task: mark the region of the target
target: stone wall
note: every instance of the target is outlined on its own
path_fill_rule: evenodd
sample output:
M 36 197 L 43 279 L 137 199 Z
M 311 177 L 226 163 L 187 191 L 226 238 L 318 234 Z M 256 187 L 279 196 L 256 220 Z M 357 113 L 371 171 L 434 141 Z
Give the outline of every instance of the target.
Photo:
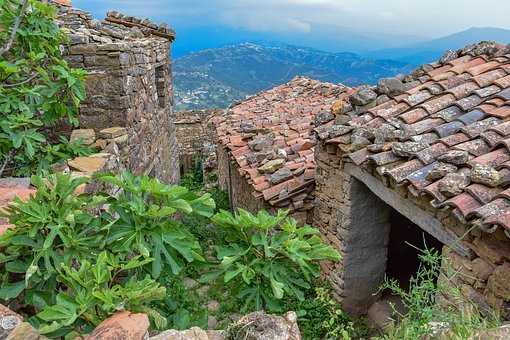
M 213 162 L 210 157 L 215 154 L 216 149 L 215 134 L 214 128 L 210 120 L 214 116 L 221 112 L 218 110 L 199 110 L 195 111 L 184 111 L 176 113 L 176 134 L 179 147 L 180 167 L 181 175 L 194 170 L 198 161 L 205 163 L 206 161 Z M 212 165 L 203 164 L 207 169 Z M 211 168 L 215 168 L 214 163 Z M 209 173 L 210 171 L 205 172 Z
M 129 169 L 138 174 L 144 173 L 153 175 L 166 182 L 175 183 L 179 181 L 178 160 L 178 148 L 175 135 L 175 116 L 172 109 L 173 102 L 170 51 L 175 34 L 164 25 L 158 26 L 147 20 L 124 16 L 116 12 L 109 12 L 105 21 L 94 20 L 88 13 L 66 6 L 60 6 L 59 23 L 69 31 L 70 41 L 67 51 L 67 59 L 73 67 L 84 68 L 88 73 L 86 84 L 87 97 L 80 107 L 80 122 L 82 127 L 99 129 L 114 125 L 125 127 L 128 132 L 128 142 L 129 156 L 127 161 Z
M 324 238 L 341 252 L 343 259 L 339 264 L 323 263 L 322 268 L 332 284 L 337 297 L 347 311 L 356 314 L 363 314 L 376 298 L 377 288 L 383 280 L 386 263 L 387 227 L 383 222 L 387 206 L 345 170 L 345 166 L 342 162 L 342 153 L 335 145 L 322 143 L 316 147 L 316 204 L 314 212 L 314 225 L 320 229 Z M 510 317 L 510 241 L 501 229 L 491 234 L 476 228 L 471 228 L 456 220 L 449 212 L 432 208 L 428 198 L 418 198 L 410 194 L 405 188 L 399 187 L 376 174 L 372 173 L 382 183 L 388 184 L 390 190 L 409 202 L 419 211 L 427 212 L 440 222 L 444 231 L 457 236 L 457 242 L 443 249 L 443 273 L 448 274 L 448 281 L 443 274 L 442 282 L 450 286 L 446 289 L 452 292 L 459 291 L 465 299 L 475 303 L 485 312 L 495 311 L 501 314 L 507 321 Z M 460 247 L 468 250 L 462 255 L 451 247 Z M 443 303 L 451 302 L 453 298 L 447 296 Z

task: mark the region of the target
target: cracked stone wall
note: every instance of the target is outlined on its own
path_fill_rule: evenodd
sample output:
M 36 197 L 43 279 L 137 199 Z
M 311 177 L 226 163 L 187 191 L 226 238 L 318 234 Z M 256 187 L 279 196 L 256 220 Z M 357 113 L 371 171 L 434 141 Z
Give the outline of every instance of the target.
M 88 73 L 86 84 L 87 97 L 80 107 L 80 122 L 82 128 L 100 129 L 112 126 L 121 126 L 127 129 L 129 138 L 127 144 L 128 152 L 127 167 L 136 174 L 150 174 L 168 183 L 177 183 L 180 179 L 175 124 L 175 115 L 172 109 L 173 97 L 170 52 L 174 34 L 166 25 L 156 25 L 146 19 L 125 16 L 116 12 L 109 12 L 104 21 L 94 20 L 89 13 L 67 6 L 60 6 L 59 21 L 61 26 L 69 31 L 70 44 L 67 49 L 67 60 L 72 66 L 85 69 Z

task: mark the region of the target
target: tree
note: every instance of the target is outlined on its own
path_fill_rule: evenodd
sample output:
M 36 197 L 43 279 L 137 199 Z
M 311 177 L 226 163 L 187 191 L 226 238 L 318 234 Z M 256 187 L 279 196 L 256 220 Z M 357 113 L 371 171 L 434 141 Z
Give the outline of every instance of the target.
M 58 123 L 66 122 L 78 126 L 77 114 L 79 105 L 85 98 L 84 79 L 86 74 L 83 70 L 70 68 L 63 56 L 63 46 L 67 40 L 65 33 L 55 24 L 56 8 L 37 0 L 0 0 L 0 177 L 9 167 L 14 174 L 26 174 L 36 170 L 43 170 L 51 165 L 47 160 L 66 158 L 66 152 L 72 154 L 72 148 L 63 148 L 60 157 L 48 157 L 49 152 L 56 152 L 50 145 L 55 142 L 48 137 L 47 131 Z

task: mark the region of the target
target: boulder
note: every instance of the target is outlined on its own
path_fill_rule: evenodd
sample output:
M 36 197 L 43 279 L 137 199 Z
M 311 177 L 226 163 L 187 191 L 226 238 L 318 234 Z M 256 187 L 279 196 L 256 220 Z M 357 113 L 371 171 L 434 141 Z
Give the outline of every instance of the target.
M 18 314 L 14 312 L 5 306 L 0 304 L 0 339 L 4 339 L 19 325 L 23 322 L 23 318 Z
M 127 311 L 124 311 L 117 313 L 102 322 L 92 333 L 85 337 L 85 340 L 115 340 L 119 339 L 128 340 L 141 340 L 145 339 L 150 325 L 147 315 L 140 313 L 134 313 Z
M 238 321 L 226 330 L 225 339 L 230 340 L 236 340 L 240 339 L 247 340 L 300 340 L 301 338 L 300 332 L 297 323 L 297 315 L 293 312 L 289 312 L 283 316 L 268 315 L 262 312 L 254 312 L 243 317 Z

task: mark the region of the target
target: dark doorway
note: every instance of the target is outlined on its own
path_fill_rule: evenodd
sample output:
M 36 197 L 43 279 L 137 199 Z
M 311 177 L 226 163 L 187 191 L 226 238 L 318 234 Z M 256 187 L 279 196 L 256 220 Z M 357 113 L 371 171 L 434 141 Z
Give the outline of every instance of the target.
M 388 256 L 386 274 L 388 279 L 394 279 L 398 281 L 402 289 L 408 290 L 410 287 L 410 279 L 415 276 L 420 266 L 421 262 L 419 257 L 420 251 L 426 248 L 430 249 L 434 249 L 441 253 L 443 244 L 435 238 L 420 228 L 408 219 L 393 209 L 391 209 L 390 222 L 391 226 L 388 249 Z

